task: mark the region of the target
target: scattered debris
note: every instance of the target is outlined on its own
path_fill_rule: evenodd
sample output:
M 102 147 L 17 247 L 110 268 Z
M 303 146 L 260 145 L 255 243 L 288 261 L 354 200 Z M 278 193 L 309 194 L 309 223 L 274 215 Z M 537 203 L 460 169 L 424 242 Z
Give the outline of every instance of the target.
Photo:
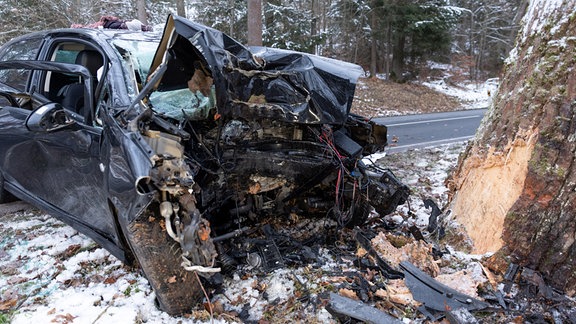
M 415 299 L 423 303 L 425 308 L 431 311 L 440 311 L 445 312 L 453 309 L 464 308 L 468 310 L 480 310 L 490 307 L 488 303 L 482 301 L 461 293 L 447 286 L 440 283 L 407 261 L 403 261 L 400 265 L 404 271 L 407 285 Z
M 99 314 L 105 313 L 110 322 L 154 322 L 187 324 L 210 321 L 209 309 L 213 309 L 214 322 L 333 322 L 338 319 L 371 322 L 361 317 L 376 311 L 396 322 L 424 323 L 437 321 L 441 323 L 528 323 L 576 323 L 576 303 L 570 298 L 554 301 L 560 294 L 543 283 L 539 274 L 517 265 L 516 274 L 504 276 L 509 263 L 504 263 L 496 270 L 487 263 L 489 259 L 457 252 L 426 232 L 427 221 L 415 222 L 415 218 L 431 214 L 419 201 L 412 200 L 412 214 L 408 216 L 401 210 L 394 216 L 407 218 L 403 224 L 389 231 L 379 218 L 370 219 L 368 224 L 354 229 L 334 230 L 339 227 L 334 219 L 312 219 L 294 216 L 288 219 L 276 219 L 268 222 L 269 228 L 239 227 L 214 240 L 220 253 L 229 256 L 230 266 L 223 268 L 225 283 L 210 296 L 210 302 L 193 309 L 182 317 L 171 317 L 154 307 L 154 294 L 145 278 L 128 268 L 85 236 L 45 214 L 17 213 L 3 217 L 0 226 L 0 273 L 0 287 L 11 287 L 11 293 L 1 295 L 0 306 L 6 307 L 12 323 L 46 322 L 70 314 L 79 323 L 93 323 Z M 408 273 L 400 266 L 396 270 L 389 260 L 375 249 L 372 240 L 381 234 L 397 250 L 416 241 L 411 237 L 413 224 L 423 233 L 425 243 L 442 248 L 442 257 L 435 251 L 430 252 L 440 268 L 440 274 L 431 281 L 451 282 L 470 281 L 466 295 L 489 305 L 479 313 L 464 307 L 456 295 L 451 299 L 457 307 L 439 310 L 431 309 L 409 284 L 412 279 L 421 288 L 431 288 Z M 264 266 L 254 267 L 251 262 L 245 262 L 246 244 L 262 260 L 260 249 L 271 242 L 277 247 L 283 266 L 269 271 Z M 415 179 L 422 178 L 421 158 L 406 154 L 405 163 L 395 162 Z M 327 311 L 334 302 L 330 295 L 336 295 L 337 300 L 346 299 L 346 311 L 352 311 L 354 316 Z M 423 150 L 418 155 L 446 160 L 445 155 L 436 155 L 437 150 Z M 443 307 L 444 292 L 433 291 L 431 301 L 438 300 Z M 483 272 L 488 279 L 475 290 L 474 286 Z M 510 286 L 509 293 L 502 290 L 507 279 Z M 481 263 L 492 271 L 479 268 Z M 418 194 L 430 192 L 419 189 Z M 234 258 L 243 263 L 233 263 Z M 391 273 L 396 279 L 387 278 Z M 431 287 L 439 289 L 435 282 Z
M 385 289 L 380 289 L 376 291 L 375 295 L 380 298 L 391 301 L 392 303 L 404 306 L 416 305 L 420 305 L 420 302 L 415 301 L 409 289 L 406 285 L 404 279 L 397 279 L 388 281 Z
M 434 232 L 437 229 L 438 225 L 438 218 L 442 213 L 442 212 L 435 202 L 431 199 L 428 198 L 423 200 L 424 206 L 427 208 L 431 208 L 431 212 L 428 225 L 426 230 L 430 233 Z
M 478 292 L 488 280 L 484 274 L 480 263 L 476 262 L 470 262 L 466 268 L 461 270 L 450 273 L 444 273 L 437 276 L 435 280 L 464 294 L 477 298 L 479 297 Z
M 380 256 L 391 264 L 393 268 L 399 269 L 399 267 L 402 261 L 408 261 L 417 264 L 426 272 L 435 277 L 441 272 L 437 262 L 433 259 L 432 250 L 433 246 L 424 241 L 417 241 L 404 237 L 391 234 L 387 234 L 380 232 L 371 242 L 374 248 Z M 395 239 L 397 244 L 401 244 L 401 246 L 396 246 L 390 241 Z
M 507 269 L 505 274 L 504 275 L 504 284 L 505 282 L 504 288 L 504 292 L 509 293 L 510 293 L 511 288 L 519 269 L 519 265 L 518 265 L 514 263 L 510 263 L 509 267 Z
M 355 235 L 356 239 L 362 248 L 374 259 L 376 264 L 387 278 L 391 279 L 395 279 L 404 278 L 403 273 L 393 268 L 387 261 L 383 259 L 379 256 L 377 251 L 373 247 L 369 240 L 365 237 L 363 233 L 357 230 Z
M 362 321 L 369 323 L 387 324 L 392 323 L 392 324 L 397 323 L 399 324 L 404 322 L 398 320 L 387 314 L 373 307 L 359 301 L 338 295 L 334 293 L 330 293 L 330 302 L 327 308 L 330 313 L 337 318 L 338 318 L 344 323 L 350 322 L 347 317 Z

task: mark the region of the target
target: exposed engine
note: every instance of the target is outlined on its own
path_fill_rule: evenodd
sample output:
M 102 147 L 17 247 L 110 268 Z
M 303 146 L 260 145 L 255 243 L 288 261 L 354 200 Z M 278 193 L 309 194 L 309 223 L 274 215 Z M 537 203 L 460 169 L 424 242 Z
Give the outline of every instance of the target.
M 146 140 L 156 154 L 153 159 L 155 166 L 150 178 L 140 182 L 140 187 L 152 186 L 158 189 L 157 205 L 153 206 L 164 219 L 166 231 L 182 248 L 182 267 L 208 277 L 220 270 L 221 265 L 228 266 L 239 262 L 256 266 L 266 264 L 268 268 L 282 263 L 274 243 L 268 239 L 277 231 L 271 225 L 274 221 L 300 219 L 330 219 L 341 228 L 364 224 L 373 206 L 381 216 L 391 212 L 408 197 L 409 191 L 389 170 L 370 170 L 362 163 L 361 158 L 386 145 L 386 128 L 351 114 L 346 125 L 338 129 L 328 125 L 312 125 L 290 124 L 270 120 L 248 121 L 238 119 L 207 121 L 188 121 L 182 125 L 177 135 L 169 134 L 162 123 L 150 123 L 144 132 Z

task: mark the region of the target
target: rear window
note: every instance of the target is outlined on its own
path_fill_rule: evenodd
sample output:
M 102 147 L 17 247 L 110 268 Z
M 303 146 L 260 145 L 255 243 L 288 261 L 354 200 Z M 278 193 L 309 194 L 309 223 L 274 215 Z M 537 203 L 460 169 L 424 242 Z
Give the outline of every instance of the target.
M 75 64 L 76 58 L 79 52 L 80 51 L 72 50 L 57 50 L 55 54 L 54 61 L 59 62 Z

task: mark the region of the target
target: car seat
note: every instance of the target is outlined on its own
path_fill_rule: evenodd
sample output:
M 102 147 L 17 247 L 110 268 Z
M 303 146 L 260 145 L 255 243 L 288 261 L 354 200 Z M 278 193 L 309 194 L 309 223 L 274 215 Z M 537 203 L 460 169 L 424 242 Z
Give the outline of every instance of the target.
M 85 118 L 89 117 L 89 112 L 85 111 L 84 98 L 84 87 L 83 83 L 74 83 L 63 86 L 59 91 L 57 96 L 61 99 L 61 104 L 66 108 L 80 115 Z M 103 60 L 102 56 L 99 52 L 92 50 L 81 50 L 78 54 L 75 60 L 75 63 L 86 67 L 94 79 L 93 89 L 96 89 L 97 83 L 96 75 L 99 68 L 103 66 Z

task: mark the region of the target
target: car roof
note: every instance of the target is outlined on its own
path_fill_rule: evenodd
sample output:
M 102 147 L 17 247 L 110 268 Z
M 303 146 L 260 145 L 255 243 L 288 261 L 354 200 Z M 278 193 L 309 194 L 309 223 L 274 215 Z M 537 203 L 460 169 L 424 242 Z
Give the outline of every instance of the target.
M 162 36 L 161 32 L 154 32 L 146 31 L 148 32 L 126 30 L 122 29 L 106 29 L 84 28 L 62 28 L 58 29 L 52 29 L 34 32 L 16 37 L 7 43 L 16 42 L 25 39 L 35 37 L 62 37 L 79 36 L 83 38 L 105 39 L 106 40 L 119 39 L 131 41 L 142 41 L 159 42 Z

